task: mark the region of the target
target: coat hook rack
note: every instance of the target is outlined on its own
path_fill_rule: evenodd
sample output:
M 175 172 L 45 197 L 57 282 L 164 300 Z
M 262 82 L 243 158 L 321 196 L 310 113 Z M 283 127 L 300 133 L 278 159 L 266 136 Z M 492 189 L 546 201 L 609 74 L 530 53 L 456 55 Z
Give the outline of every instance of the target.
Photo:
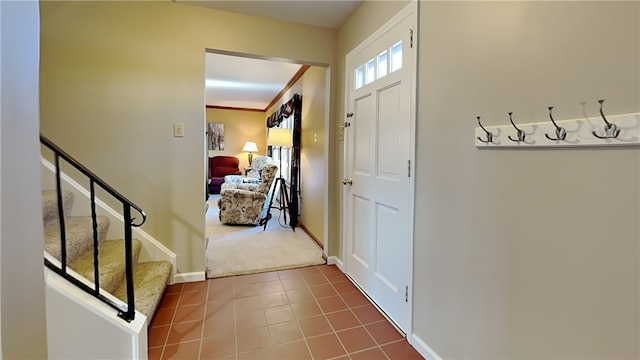
M 596 137 L 602 139 L 607 139 L 616 138 L 620 135 L 620 131 L 615 124 L 609 122 L 606 118 L 603 112 L 603 105 L 604 99 L 598 100 L 600 104 L 600 113 L 602 118 L 605 123 L 604 129 L 605 133 L 605 136 L 598 135 L 595 130 L 591 133 Z
M 545 137 L 550 140 L 554 141 L 558 141 L 560 140 L 564 141 L 566 138 L 567 132 L 566 134 L 566 129 L 557 125 L 557 124 L 553 118 L 552 113 L 553 106 L 549 106 L 551 107 L 548 107 L 549 111 L 549 117 L 555 128 L 555 133 L 556 137 L 554 138 L 550 137 L 547 132 L 546 134 L 545 132 Z
M 480 137 L 478 135 L 477 139 L 482 142 L 485 143 L 493 143 L 493 138 L 494 134 L 491 132 L 485 129 L 483 125 L 481 124 L 480 119 L 482 117 L 478 116 L 477 115 L 477 120 L 479 125 L 485 133 L 486 135 L 486 140 L 484 140 Z
M 508 137 L 509 139 L 514 142 L 524 142 L 525 138 L 526 135 L 524 131 L 518 128 L 515 124 L 512 119 L 512 116 L 513 112 L 509 112 L 508 114 L 509 114 L 510 121 L 513 126 L 516 130 L 517 131 L 516 136 L 517 134 L 517 139 L 512 138 L 510 134 Z
M 595 113 L 589 117 L 584 111 L 575 118 L 567 119 L 556 119 L 553 113 L 554 106 L 548 106 L 549 119 L 540 118 L 539 122 L 523 123 L 519 115 L 517 125 L 513 119 L 513 112 L 508 112 L 510 124 L 506 123 L 494 126 L 486 126 L 482 124 L 481 117 L 477 116 L 477 124 L 474 128 L 474 144 L 479 149 L 508 148 L 545 148 L 618 147 L 622 146 L 640 148 L 640 112 L 620 114 L 605 114 L 603 107 L 604 99 L 598 101 L 600 105 L 600 114 Z M 511 141 L 506 141 L 507 137 Z

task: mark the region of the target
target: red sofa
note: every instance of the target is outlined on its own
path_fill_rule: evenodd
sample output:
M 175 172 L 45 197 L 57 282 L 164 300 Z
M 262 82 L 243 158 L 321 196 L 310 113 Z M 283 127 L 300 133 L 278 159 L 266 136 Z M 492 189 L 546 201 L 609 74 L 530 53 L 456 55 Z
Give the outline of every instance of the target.
M 241 175 L 241 172 L 239 168 L 239 158 L 232 156 L 216 156 L 209 158 L 209 194 L 219 194 L 221 186 L 225 181 L 224 177 L 227 175 Z

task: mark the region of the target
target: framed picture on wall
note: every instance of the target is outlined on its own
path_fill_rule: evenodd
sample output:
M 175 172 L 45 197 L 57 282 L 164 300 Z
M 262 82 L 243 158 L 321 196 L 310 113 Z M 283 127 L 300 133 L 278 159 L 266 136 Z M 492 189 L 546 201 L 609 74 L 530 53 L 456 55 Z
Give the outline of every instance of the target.
M 224 150 L 224 123 L 207 123 L 208 145 L 209 150 L 217 151 Z

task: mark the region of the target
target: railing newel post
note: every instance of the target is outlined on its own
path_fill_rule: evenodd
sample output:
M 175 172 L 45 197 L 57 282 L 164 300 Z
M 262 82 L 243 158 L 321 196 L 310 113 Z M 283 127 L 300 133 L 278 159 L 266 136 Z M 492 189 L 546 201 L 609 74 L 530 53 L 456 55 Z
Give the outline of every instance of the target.
M 63 202 L 60 173 L 60 156 L 55 152 L 56 179 L 56 194 L 58 213 L 58 220 L 60 237 L 61 247 L 60 251 L 62 272 L 65 274 L 67 273 L 67 266 L 66 234 L 65 219 Z
M 131 207 L 127 204 L 123 204 L 123 215 L 125 231 L 125 258 L 126 288 L 128 309 L 126 314 L 126 318 L 129 322 L 135 318 L 135 305 L 134 288 L 133 259 L 132 234 L 132 228 Z
M 94 277 L 95 289 L 96 293 L 100 293 L 100 286 L 99 263 L 99 242 L 97 218 L 96 206 L 95 201 L 95 183 L 92 178 L 90 181 L 90 194 L 92 225 L 93 233 L 94 255 Z

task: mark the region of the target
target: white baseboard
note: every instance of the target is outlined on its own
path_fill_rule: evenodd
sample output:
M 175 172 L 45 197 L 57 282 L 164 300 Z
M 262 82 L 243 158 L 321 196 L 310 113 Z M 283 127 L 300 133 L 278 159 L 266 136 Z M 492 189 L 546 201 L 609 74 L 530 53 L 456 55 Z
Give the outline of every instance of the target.
M 180 283 L 195 282 L 202 281 L 206 280 L 206 272 L 202 271 L 200 272 L 180 273 L 175 275 L 174 278 L 174 283 Z
M 340 259 L 335 256 L 329 256 L 327 259 L 327 265 L 335 265 L 344 273 L 345 271 L 343 262 Z
M 433 360 L 442 360 L 442 358 L 432 349 L 418 336 L 414 332 L 411 336 L 411 344 L 418 352 L 422 356 L 426 359 Z

